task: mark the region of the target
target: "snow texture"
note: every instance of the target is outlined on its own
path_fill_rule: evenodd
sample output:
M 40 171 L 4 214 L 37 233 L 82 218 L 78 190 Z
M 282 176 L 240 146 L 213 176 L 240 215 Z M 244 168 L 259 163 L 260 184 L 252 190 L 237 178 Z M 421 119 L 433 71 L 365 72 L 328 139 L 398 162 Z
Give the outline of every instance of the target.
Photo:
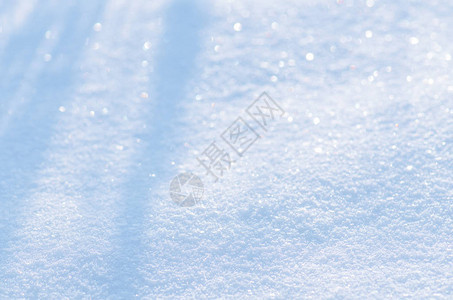
M 65 1 L 9 0 L 0 2 L 0 290 L 0 298 L 84 299 L 177 298 L 437 298 L 452 299 L 453 291 L 453 2 L 445 0 L 425 1 L 358 0 L 218 1 L 155 0 Z M 204 184 L 204 198 L 193 207 L 180 207 L 171 200 L 168 188 L 173 177 L 185 171 L 198 173 Z M 241 158 L 222 143 L 221 134 L 240 115 L 262 136 Z M 265 132 L 248 118 L 245 109 L 265 90 L 287 112 Z M 236 162 L 216 183 L 196 159 L 214 141 L 230 152 Z

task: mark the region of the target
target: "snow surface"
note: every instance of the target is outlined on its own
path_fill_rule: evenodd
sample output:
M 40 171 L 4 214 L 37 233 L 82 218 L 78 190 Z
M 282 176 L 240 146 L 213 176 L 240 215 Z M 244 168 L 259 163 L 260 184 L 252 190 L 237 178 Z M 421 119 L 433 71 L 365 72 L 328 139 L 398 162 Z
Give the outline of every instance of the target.
M 13 0 L 0 2 L 0 299 L 9 298 L 201 298 L 453 298 L 453 24 L 453 2 L 445 0 L 426 1 L 354 0 L 324 1 L 157 1 L 59 1 Z M 265 90 L 288 112 L 247 151 L 217 183 L 213 182 L 198 165 L 197 157 L 238 117 Z M 205 184 L 204 198 L 194 207 L 180 207 L 171 201 L 168 190 L 171 178 L 183 171 L 197 172 Z

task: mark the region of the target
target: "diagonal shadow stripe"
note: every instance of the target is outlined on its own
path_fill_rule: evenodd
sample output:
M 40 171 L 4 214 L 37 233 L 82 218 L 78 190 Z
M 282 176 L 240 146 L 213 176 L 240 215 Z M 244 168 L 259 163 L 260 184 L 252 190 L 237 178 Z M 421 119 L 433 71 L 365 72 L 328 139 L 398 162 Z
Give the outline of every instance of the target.
M 182 106 L 187 85 L 196 66 L 195 61 L 200 49 L 200 32 L 207 22 L 207 18 L 198 3 L 187 1 L 173 1 L 167 10 L 164 20 L 164 33 L 156 59 L 155 77 L 152 86 L 155 92 L 155 105 L 149 108 L 152 114 L 147 122 L 147 131 L 140 137 L 146 144 L 142 156 L 138 159 L 140 166 L 131 172 L 129 179 L 124 185 L 122 225 L 119 233 L 121 241 L 113 263 L 111 293 L 126 298 L 137 295 L 142 296 L 139 291 L 148 284 L 143 275 L 143 260 L 146 255 L 142 251 L 148 247 L 143 240 L 143 228 L 149 228 L 149 213 L 152 208 L 152 202 L 160 201 L 153 192 L 153 184 L 150 180 L 149 173 L 157 173 L 160 179 L 168 177 L 171 158 L 170 153 L 179 146 L 169 143 L 176 134 L 183 111 Z M 170 183 L 164 180 L 165 185 Z
M 31 94 L 27 94 L 27 103 L 20 112 L 10 120 L 9 129 L 0 138 L 0 267 L 5 267 L 6 257 L 10 254 L 6 248 L 8 244 L 14 242 L 11 233 L 19 227 L 17 218 L 22 208 L 27 203 L 23 203 L 33 189 L 38 170 L 44 159 L 44 153 L 48 146 L 56 124 L 59 112 L 58 107 L 66 104 L 71 95 L 86 38 L 90 35 L 93 24 L 103 10 L 104 5 L 99 3 L 93 3 L 86 5 L 79 4 L 67 10 L 64 20 L 63 28 L 59 31 L 61 37 L 53 49 L 53 56 L 60 59 L 58 63 L 51 63 L 38 71 L 35 78 L 25 83 L 35 87 Z M 58 10 L 51 12 L 46 10 L 47 15 L 42 12 L 38 12 L 39 18 L 53 20 L 55 15 L 62 12 Z M 2 89 L 1 96 L 10 94 Z M 41 32 L 31 31 L 42 38 Z M 34 23 L 29 21 L 28 26 L 33 27 Z M 19 101 L 14 98 L 10 101 Z

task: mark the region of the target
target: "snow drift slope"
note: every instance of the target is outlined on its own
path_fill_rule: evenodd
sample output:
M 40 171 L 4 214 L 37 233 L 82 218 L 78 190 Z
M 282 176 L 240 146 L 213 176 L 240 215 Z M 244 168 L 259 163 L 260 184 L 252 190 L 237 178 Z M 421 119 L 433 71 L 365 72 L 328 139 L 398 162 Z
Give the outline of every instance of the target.
M 125 1 L 85 4 L 36 5 L 26 17 L 30 21 L 16 24 L 25 32 L 36 24 L 41 26 L 26 37 L 34 41 L 26 51 L 13 55 L 12 37 L 21 42 L 20 33 L 9 33 L 1 63 L 11 81 L 2 86 L 0 172 L 1 295 L 5 297 L 109 297 L 113 298 L 148 297 L 310 297 L 315 298 L 452 297 L 453 239 L 452 91 L 452 5 L 446 1 L 434 2 L 344 1 L 256 1 L 212 3 Z M 197 158 L 239 116 L 245 116 L 244 109 L 265 90 L 287 111 L 290 117 L 277 121 L 232 167 L 216 184 L 199 169 Z M 173 176 L 184 170 L 197 171 L 205 183 L 205 198 L 193 208 L 180 208 L 169 199 L 168 186 Z M 51 22 L 46 17 L 61 12 L 68 16 Z M 73 38 L 75 49 L 64 46 Z

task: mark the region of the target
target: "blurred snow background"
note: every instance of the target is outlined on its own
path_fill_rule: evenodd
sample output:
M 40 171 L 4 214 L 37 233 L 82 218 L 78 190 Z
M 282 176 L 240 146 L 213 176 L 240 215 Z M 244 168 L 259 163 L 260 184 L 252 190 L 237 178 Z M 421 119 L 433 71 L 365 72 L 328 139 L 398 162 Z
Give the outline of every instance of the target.
M 0 298 L 154 298 L 158 297 L 345 298 L 451 298 L 453 294 L 453 41 L 453 3 L 446 1 L 354 1 L 177 1 L 55 1 L 0 1 Z M 205 198 L 193 208 L 180 208 L 172 202 L 167 191 L 171 178 L 180 172 L 197 168 L 196 157 L 232 123 L 257 96 L 266 90 L 291 116 L 276 123 L 218 183 L 205 182 Z

